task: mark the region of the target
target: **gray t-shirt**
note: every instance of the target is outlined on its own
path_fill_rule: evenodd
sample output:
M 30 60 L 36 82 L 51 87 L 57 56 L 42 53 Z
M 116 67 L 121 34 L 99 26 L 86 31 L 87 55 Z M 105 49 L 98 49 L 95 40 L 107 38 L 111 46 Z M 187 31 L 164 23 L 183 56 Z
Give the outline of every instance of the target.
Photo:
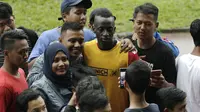
M 141 108 L 131 109 L 128 108 L 124 110 L 126 111 L 123 112 L 160 112 L 159 109 L 158 105 L 153 103 L 149 104 L 149 106 L 145 108 Z

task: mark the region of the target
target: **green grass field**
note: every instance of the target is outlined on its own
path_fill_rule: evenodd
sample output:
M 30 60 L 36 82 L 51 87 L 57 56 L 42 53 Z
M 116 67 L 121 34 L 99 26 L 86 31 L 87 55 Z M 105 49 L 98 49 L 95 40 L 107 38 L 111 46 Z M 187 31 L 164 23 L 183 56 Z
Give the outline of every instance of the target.
M 141 4 L 146 2 L 150 2 L 154 4 L 160 9 L 159 14 L 159 20 L 160 24 L 159 29 L 182 28 L 189 27 L 190 23 L 195 19 L 200 17 L 200 0 L 92 0 L 93 4 L 92 8 L 88 10 L 88 16 L 91 11 L 96 8 L 103 7 L 110 9 L 117 18 L 116 23 L 117 28 L 117 32 L 127 32 L 132 31 L 132 22 L 128 21 L 128 19 L 132 18 L 132 15 L 134 7 Z M 62 25 L 62 22 L 57 20 L 57 19 L 60 15 L 60 4 L 62 0 L 3 0 L 3 2 L 7 2 L 13 7 L 14 13 L 16 17 L 16 22 L 17 26 L 25 26 L 25 27 L 33 29 L 40 33 L 46 30 L 53 28 L 57 26 Z

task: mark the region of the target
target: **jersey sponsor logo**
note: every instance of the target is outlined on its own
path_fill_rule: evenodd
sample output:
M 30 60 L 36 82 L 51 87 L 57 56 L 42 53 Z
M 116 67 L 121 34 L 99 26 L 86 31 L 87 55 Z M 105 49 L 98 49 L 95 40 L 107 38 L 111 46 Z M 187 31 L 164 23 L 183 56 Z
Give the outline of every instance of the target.
M 97 75 L 102 76 L 118 76 L 119 70 L 108 69 L 104 68 L 101 68 L 91 67 L 94 68 Z
M 108 76 L 108 69 L 96 68 L 95 67 L 96 74 L 102 76 Z

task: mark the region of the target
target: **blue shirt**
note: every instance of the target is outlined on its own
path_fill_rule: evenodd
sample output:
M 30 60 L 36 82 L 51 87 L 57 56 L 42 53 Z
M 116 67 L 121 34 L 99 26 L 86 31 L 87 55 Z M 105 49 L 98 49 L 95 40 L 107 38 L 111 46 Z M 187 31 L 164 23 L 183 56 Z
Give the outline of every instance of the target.
M 44 54 L 45 49 L 48 47 L 51 42 L 56 41 L 57 41 L 61 34 L 61 27 L 59 27 L 46 31 L 43 32 L 38 39 L 34 47 L 35 48 L 33 48 L 28 60 L 29 62 L 35 58 L 39 57 L 43 52 Z M 84 41 L 86 42 L 92 40 L 96 38 L 95 34 L 90 30 L 86 28 L 83 29 L 84 33 Z

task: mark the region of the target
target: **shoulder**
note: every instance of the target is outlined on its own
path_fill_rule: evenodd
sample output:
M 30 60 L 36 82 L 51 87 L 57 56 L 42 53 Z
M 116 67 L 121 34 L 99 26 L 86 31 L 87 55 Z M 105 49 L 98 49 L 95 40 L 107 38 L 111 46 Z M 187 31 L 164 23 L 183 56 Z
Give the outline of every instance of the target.
M 97 40 L 91 40 L 93 41 L 85 42 L 84 47 L 90 46 L 97 45 Z
M 185 54 L 177 58 L 177 60 L 176 60 L 178 65 L 186 64 L 190 66 L 194 66 L 199 68 L 200 71 L 200 66 L 199 65 L 200 61 L 200 57 L 198 56 L 197 56 L 190 54 Z
M 94 32 L 89 29 L 85 28 L 83 29 L 84 33 L 84 40 L 85 42 L 90 41 L 96 38 L 96 36 Z
M 0 85 L 0 96 L 2 97 L 3 96 L 7 96 L 12 94 L 13 92 L 13 90 L 11 86 L 7 85 Z
M 161 51 L 170 52 L 171 51 L 169 47 L 165 44 L 160 41 L 156 40 L 155 47 L 159 48 L 157 49 Z
M 33 83 L 30 87 L 30 88 L 34 88 L 38 89 L 41 88 L 39 89 L 44 89 L 48 86 L 48 82 L 45 76 L 42 76 L 41 78 L 34 82 Z
M 187 60 L 190 56 L 187 54 L 185 54 L 181 56 L 176 59 L 177 64 Z
M 55 36 L 59 35 L 60 37 L 59 27 L 56 27 L 56 28 L 45 31 L 40 35 L 39 39 L 42 38 L 43 38 L 47 36 L 53 37 L 55 34 Z
M 38 69 L 41 70 L 42 70 L 43 65 L 44 61 L 44 53 L 42 54 L 38 57 L 36 59 L 33 65 L 29 71 L 31 72 L 32 70 L 34 72 L 38 70 Z
M 0 95 L 1 93 L 0 97 L 3 93 L 12 92 L 13 91 L 13 87 L 12 83 L 9 82 L 11 81 L 9 81 L 11 77 L 10 77 L 8 73 L 4 71 L 0 68 L 0 76 L 1 74 L 0 83 Z
M 159 112 L 159 108 L 157 104 L 153 103 L 149 104 L 149 109 L 150 107 L 153 111 L 154 112 Z
M 154 103 L 150 103 L 149 105 L 150 107 L 154 107 L 158 108 L 158 105 Z
M 157 40 L 156 41 L 155 46 L 155 50 L 158 50 L 159 54 L 167 56 L 173 56 L 174 58 L 173 52 L 167 45 Z
M 19 68 L 18 71 L 20 73 L 20 77 L 21 76 L 25 77 L 25 73 L 23 69 Z
M 85 33 L 93 35 L 95 35 L 93 31 L 87 28 L 85 28 L 83 29 L 84 33 Z
M 43 32 L 42 34 L 52 34 L 56 32 L 57 34 L 59 31 L 60 27 L 56 27 L 56 28 L 51 29 Z
M 22 26 L 21 26 L 19 27 L 18 28 L 18 29 L 22 29 L 25 33 L 32 35 L 37 36 L 37 33 L 33 30 L 26 28 Z
M 8 76 L 11 74 L 9 74 L 0 68 L 0 77 L 1 75 L 0 80 L 0 86 L 1 86 L 5 87 L 3 86 L 8 87 L 12 87 L 12 85 L 10 85 L 10 80 L 11 76 Z
M 125 112 L 135 112 L 131 109 L 128 108 L 123 111 Z
M 38 57 L 37 58 L 34 63 L 32 68 L 34 68 L 35 66 L 35 68 L 39 67 L 39 68 L 43 66 L 44 60 L 44 53 L 42 54 Z
M 137 51 L 131 51 L 133 52 L 128 52 L 128 58 L 130 62 L 129 63 L 130 65 L 133 61 L 138 60 L 139 60 L 139 57 L 137 53 L 135 52 Z

